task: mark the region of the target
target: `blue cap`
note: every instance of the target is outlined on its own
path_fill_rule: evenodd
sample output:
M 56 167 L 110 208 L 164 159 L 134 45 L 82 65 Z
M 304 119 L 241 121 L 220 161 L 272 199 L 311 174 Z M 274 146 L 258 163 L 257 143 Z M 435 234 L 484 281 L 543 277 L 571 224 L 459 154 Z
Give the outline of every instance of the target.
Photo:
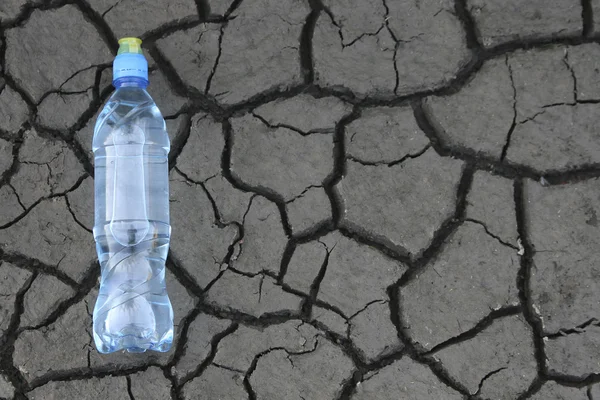
M 113 83 L 121 78 L 140 78 L 148 82 L 148 64 L 141 50 L 141 40 L 137 38 L 123 38 L 119 40 L 119 48 L 118 53 L 113 62 Z

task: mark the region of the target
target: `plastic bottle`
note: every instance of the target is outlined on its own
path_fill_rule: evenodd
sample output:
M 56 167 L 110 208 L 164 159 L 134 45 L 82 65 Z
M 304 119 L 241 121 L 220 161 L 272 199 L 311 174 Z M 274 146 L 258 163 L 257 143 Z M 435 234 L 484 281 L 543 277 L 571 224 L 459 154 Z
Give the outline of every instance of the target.
M 168 155 L 170 144 L 163 117 L 147 91 L 148 79 L 147 62 L 141 50 L 141 40 L 136 38 L 119 39 L 119 50 L 113 65 L 113 85 L 117 88 L 98 117 L 95 127 L 93 142 L 95 162 L 95 215 L 94 236 L 101 268 L 100 290 L 93 314 L 93 337 L 99 353 L 108 353 L 124 349 L 130 352 L 142 352 L 149 350 L 164 352 L 170 349 L 173 337 L 173 310 L 167 294 L 165 280 L 165 264 L 170 240 L 168 173 Z

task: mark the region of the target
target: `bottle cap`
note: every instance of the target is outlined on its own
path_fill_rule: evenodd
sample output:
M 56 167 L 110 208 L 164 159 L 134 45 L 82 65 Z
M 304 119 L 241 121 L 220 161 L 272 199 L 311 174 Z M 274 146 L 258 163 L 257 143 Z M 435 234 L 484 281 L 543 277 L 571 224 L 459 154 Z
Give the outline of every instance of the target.
M 142 42 L 139 38 L 127 37 L 128 38 L 123 38 L 118 41 L 119 45 L 118 53 L 113 62 L 113 84 L 117 79 L 130 77 L 133 78 L 141 78 L 148 82 L 148 64 L 143 54 L 141 47 Z
M 119 45 L 118 54 L 126 53 L 143 54 L 141 47 L 141 43 L 142 43 L 141 39 L 133 37 L 128 37 L 124 38 L 121 38 L 118 42 Z

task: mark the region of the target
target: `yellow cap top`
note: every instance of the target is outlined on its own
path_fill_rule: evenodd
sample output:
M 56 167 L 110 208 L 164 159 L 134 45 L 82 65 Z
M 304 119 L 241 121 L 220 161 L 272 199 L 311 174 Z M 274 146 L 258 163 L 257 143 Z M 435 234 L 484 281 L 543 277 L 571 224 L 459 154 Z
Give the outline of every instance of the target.
M 122 38 L 118 41 L 119 45 L 118 54 L 126 53 L 143 54 L 141 47 L 142 40 L 138 38 L 132 37 L 125 37 L 127 38 Z

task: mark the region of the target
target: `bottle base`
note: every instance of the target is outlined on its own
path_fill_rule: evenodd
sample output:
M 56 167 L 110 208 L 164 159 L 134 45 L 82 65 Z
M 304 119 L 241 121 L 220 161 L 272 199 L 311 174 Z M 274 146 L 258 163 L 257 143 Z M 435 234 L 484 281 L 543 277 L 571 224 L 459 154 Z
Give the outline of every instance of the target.
M 96 347 L 99 353 L 106 354 L 121 351 L 126 351 L 130 353 L 143 353 L 147 351 L 166 352 L 171 349 L 173 339 L 172 330 L 164 337 L 157 342 L 156 337 L 127 334 L 125 335 L 110 335 L 106 334 L 101 336 L 94 332 L 94 339 Z

